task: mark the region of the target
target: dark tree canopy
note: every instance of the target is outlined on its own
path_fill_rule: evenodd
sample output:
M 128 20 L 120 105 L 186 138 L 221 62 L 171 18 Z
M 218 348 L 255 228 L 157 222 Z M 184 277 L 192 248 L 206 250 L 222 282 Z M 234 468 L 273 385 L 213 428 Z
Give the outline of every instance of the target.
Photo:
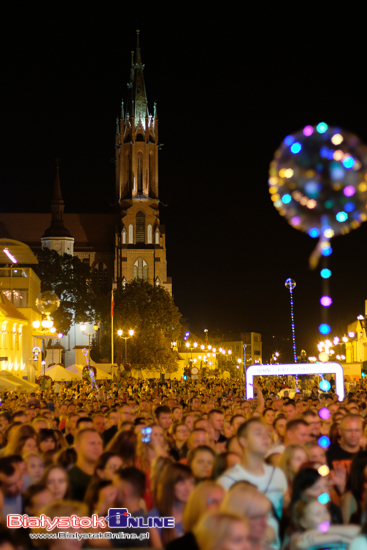
M 33 267 L 35 271 L 41 280 L 41 291 L 52 290 L 59 296 L 61 304 L 59 308 L 53 315 L 55 325 L 58 330 L 65 334 L 69 331 L 73 322 L 84 322 L 93 321 L 94 313 L 92 306 L 92 298 L 89 266 L 85 265 L 78 257 L 65 254 L 61 256 L 56 251 L 45 248 L 37 252 L 37 256 L 39 264 Z

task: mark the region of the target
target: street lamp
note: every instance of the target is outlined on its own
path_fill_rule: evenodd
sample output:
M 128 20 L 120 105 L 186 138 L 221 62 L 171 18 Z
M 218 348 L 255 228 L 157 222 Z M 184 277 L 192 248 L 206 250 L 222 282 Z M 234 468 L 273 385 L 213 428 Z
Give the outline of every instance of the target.
M 129 336 L 123 336 L 123 330 L 121 329 L 120 328 L 117 332 L 118 336 L 124 339 L 125 341 L 125 364 L 127 364 L 127 340 L 134 336 L 134 330 L 132 329 L 131 328 L 128 332 Z
M 84 332 L 86 331 L 86 327 L 85 323 L 83 323 L 80 325 L 80 329 L 81 331 L 84 335 L 88 336 L 88 364 L 90 367 L 90 337 L 93 336 L 98 329 L 99 328 L 96 322 L 93 326 L 94 332 L 88 333 Z

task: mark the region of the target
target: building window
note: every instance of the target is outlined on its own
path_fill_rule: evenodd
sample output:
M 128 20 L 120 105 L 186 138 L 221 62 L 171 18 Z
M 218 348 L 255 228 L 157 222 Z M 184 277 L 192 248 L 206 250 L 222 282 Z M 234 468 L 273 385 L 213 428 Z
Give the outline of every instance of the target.
M 158 245 L 159 245 L 159 238 L 160 236 L 158 228 L 155 233 L 155 244 Z
M 160 285 L 160 281 L 159 277 L 157 277 L 155 283 L 155 284 L 158 288 Z
M 138 194 L 142 194 L 143 190 L 143 162 L 142 153 L 139 152 L 137 156 L 137 192 Z
M 136 216 L 136 242 L 139 243 L 145 243 L 145 216 L 143 212 L 139 211 Z
M 152 226 L 153 225 L 149 224 L 147 230 L 147 242 L 148 244 L 152 244 Z
M 28 292 L 27 290 L 19 289 L 20 290 L 15 289 L 11 292 L 10 290 L 3 290 L 4 295 L 8 298 L 9 302 L 10 300 L 16 308 L 23 308 L 28 307 Z
M 122 280 L 122 288 L 125 288 L 126 286 L 127 281 L 125 277 L 123 277 Z
M 148 267 L 146 261 L 141 258 L 139 258 L 134 264 L 134 271 L 133 276 L 134 274 L 134 279 L 143 279 L 147 280 L 148 278 Z
M 122 244 L 124 244 L 125 246 L 126 242 L 126 233 L 127 233 L 125 228 L 123 228 L 122 233 Z
M 129 226 L 129 244 L 134 244 L 133 233 L 133 226 L 131 223 Z
M 107 267 L 103 262 L 99 262 L 94 269 L 94 275 L 96 278 L 98 282 L 100 288 L 102 292 L 106 292 L 108 288 L 108 272 Z

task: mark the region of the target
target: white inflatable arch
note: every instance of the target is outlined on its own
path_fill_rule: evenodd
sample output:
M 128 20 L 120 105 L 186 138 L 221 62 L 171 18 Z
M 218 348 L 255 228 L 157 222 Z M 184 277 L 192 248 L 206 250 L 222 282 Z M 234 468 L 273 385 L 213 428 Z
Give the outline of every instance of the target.
M 337 363 L 295 363 L 293 364 L 257 365 L 257 364 L 249 366 L 246 371 L 246 398 L 251 400 L 254 396 L 253 383 L 254 377 L 259 376 L 267 376 L 302 375 L 325 374 L 335 374 L 335 391 L 338 396 L 340 402 L 344 400 L 344 372 L 342 366 Z

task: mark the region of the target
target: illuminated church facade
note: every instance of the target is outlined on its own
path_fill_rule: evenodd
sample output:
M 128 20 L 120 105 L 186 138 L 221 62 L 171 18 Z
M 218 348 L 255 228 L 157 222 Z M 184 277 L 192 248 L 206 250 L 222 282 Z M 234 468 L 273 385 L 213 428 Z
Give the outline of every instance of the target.
M 77 256 L 93 270 L 97 272 L 101 283 L 115 288 L 137 278 L 149 279 L 152 284 L 161 285 L 172 293 L 172 281 L 167 275 L 165 228 L 160 223 L 159 210 L 158 161 L 158 121 L 156 103 L 153 112 L 149 112 L 139 40 L 138 30 L 136 53 L 132 52 L 127 101 L 122 101 L 120 118 L 117 119 L 115 140 L 116 182 L 116 199 L 117 209 L 111 214 L 85 213 L 64 213 L 64 203 L 61 192 L 59 166 L 57 170 L 51 207 L 51 226 L 49 213 L 0 213 L 0 238 L 14 239 L 25 243 L 35 251 L 47 246 L 60 254 L 69 253 Z

